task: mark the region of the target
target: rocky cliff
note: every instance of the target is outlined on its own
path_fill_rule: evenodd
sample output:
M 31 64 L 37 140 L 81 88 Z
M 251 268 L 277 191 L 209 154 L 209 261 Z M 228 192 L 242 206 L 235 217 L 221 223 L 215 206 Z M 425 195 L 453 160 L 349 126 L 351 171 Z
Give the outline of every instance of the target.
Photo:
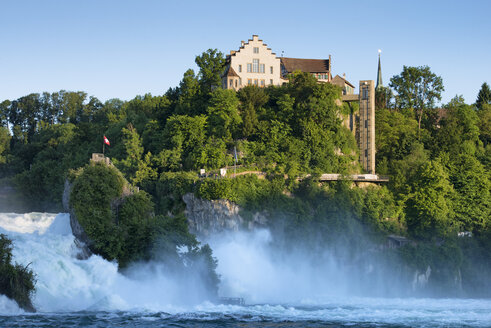
M 77 247 L 79 251 L 77 254 L 77 259 L 87 259 L 91 254 L 88 246 L 92 242 L 88 237 L 83 228 L 80 224 L 74 212 L 73 208 L 70 207 L 70 195 L 72 188 L 72 182 L 71 184 L 67 178 L 64 185 L 64 191 L 62 197 L 62 204 L 65 212 L 69 213 L 70 217 L 70 224 L 73 234 L 76 238 L 74 242 Z
M 185 213 L 188 220 L 190 232 L 204 238 L 209 235 L 226 231 L 251 230 L 261 227 L 267 226 L 267 213 L 262 212 L 254 213 L 251 219 L 245 219 L 240 213 L 240 207 L 234 203 L 227 200 L 206 200 L 198 198 L 193 193 L 188 193 L 183 196 L 183 200 L 186 205 Z

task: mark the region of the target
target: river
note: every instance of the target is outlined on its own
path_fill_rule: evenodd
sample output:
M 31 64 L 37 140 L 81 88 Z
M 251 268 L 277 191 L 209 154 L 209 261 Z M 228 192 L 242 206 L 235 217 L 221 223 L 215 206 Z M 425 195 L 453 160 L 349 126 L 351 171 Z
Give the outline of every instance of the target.
M 244 250 L 251 248 L 259 249 L 268 239 L 268 233 L 260 233 L 254 237 L 260 241 L 240 248 L 237 243 L 241 244 L 241 238 L 210 243 L 219 262 L 218 271 L 223 282 L 219 292 L 224 296 L 243 296 L 247 302 L 245 306 L 214 304 L 208 301 L 190 302 L 183 295 L 182 281 L 178 281 L 157 265 L 139 264 L 127 275 L 119 274 L 116 264 L 93 255 L 87 260 L 77 260 L 78 249 L 75 245 L 67 214 L 30 213 L 26 214 L 2 213 L 0 217 L 0 232 L 8 235 L 14 242 L 14 260 L 24 265 L 28 264 L 37 275 L 36 292 L 33 302 L 39 312 L 32 314 L 23 312 L 16 303 L 0 295 L 0 327 L 241 327 L 491 327 L 491 300 L 482 299 L 390 298 L 355 297 L 302 283 L 294 284 L 295 271 L 302 272 L 301 268 L 294 268 L 281 279 L 274 279 L 279 274 L 265 258 Z M 242 266 L 254 266 L 260 268 L 248 271 L 236 269 Z

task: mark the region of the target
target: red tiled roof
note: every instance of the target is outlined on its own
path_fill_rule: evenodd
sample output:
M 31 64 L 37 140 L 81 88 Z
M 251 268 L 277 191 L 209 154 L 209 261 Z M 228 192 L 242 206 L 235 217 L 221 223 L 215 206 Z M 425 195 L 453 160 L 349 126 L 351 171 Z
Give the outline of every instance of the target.
M 329 59 L 309 59 L 293 58 L 281 57 L 281 63 L 289 73 L 299 70 L 303 72 L 316 73 L 325 73 L 329 72 Z

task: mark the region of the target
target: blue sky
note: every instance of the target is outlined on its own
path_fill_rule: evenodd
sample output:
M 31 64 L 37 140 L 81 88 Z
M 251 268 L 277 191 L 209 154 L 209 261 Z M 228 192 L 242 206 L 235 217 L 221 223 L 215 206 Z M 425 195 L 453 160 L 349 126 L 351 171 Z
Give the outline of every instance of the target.
M 473 103 L 483 82 L 491 83 L 491 1 L 285 1 L 205 1 L 49 0 L 0 0 L 0 100 L 13 99 L 35 92 L 66 90 L 87 92 L 103 101 L 113 98 L 128 100 L 145 93 L 162 94 L 170 87 L 177 86 L 187 68 L 195 68 L 194 57 L 209 48 L 216 48 L 225 53 L 238 48 L 241 40 L 246 40 L 256 33 L 279 55 L 303 58 L 327 58 L 331 53 L 333 74 L 344 74 L 354 84 L 363 79 L 376 79 L 378 49 L 382 49 L 383 83 L 387 85 L 391 77 L 402 72 L 403 65 L 412 66 L 428 65 L 444 82 L 443 102 L 447 102 L 457 94 L 463 95 L 467 103 Z

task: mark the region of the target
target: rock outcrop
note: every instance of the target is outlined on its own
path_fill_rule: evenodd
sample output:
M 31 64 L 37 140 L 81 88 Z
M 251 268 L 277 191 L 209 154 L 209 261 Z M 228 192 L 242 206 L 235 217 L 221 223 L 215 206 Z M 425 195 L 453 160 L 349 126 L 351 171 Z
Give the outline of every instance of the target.
M 234 203 L 227 200 L 206 200 L 198 198 L 193 193 L 188 193 L 183 196 L 183 200 L 186 205 L 185 213 L 188 220 L 190 232 L 198 236 L 205 237 L 217 233 L 227 231 L 250 230 L 257 228 L 266 226 L 267 222 L 267 218 L 266 213 L 254 213 L 251 219 L 245 219 L 240 214 L 240 207 Z
M 65 212 L 69 213 L 70 217 L 70 224 L 72 232 L 75 237 L 75 245 L 78 250 L 76 257 L 81 260 L 89 258 L 92 253 L 91 252 L 88 245 L 90 245 L 92 241 L 88 237 L 83 228 L 80 224 L 74 212 L 73 208 L 70 207 L 70 194 L 72 189 L 72 185 L 67 178 L 64 185 L 64 190 L 62 198 L 62 202 Z

